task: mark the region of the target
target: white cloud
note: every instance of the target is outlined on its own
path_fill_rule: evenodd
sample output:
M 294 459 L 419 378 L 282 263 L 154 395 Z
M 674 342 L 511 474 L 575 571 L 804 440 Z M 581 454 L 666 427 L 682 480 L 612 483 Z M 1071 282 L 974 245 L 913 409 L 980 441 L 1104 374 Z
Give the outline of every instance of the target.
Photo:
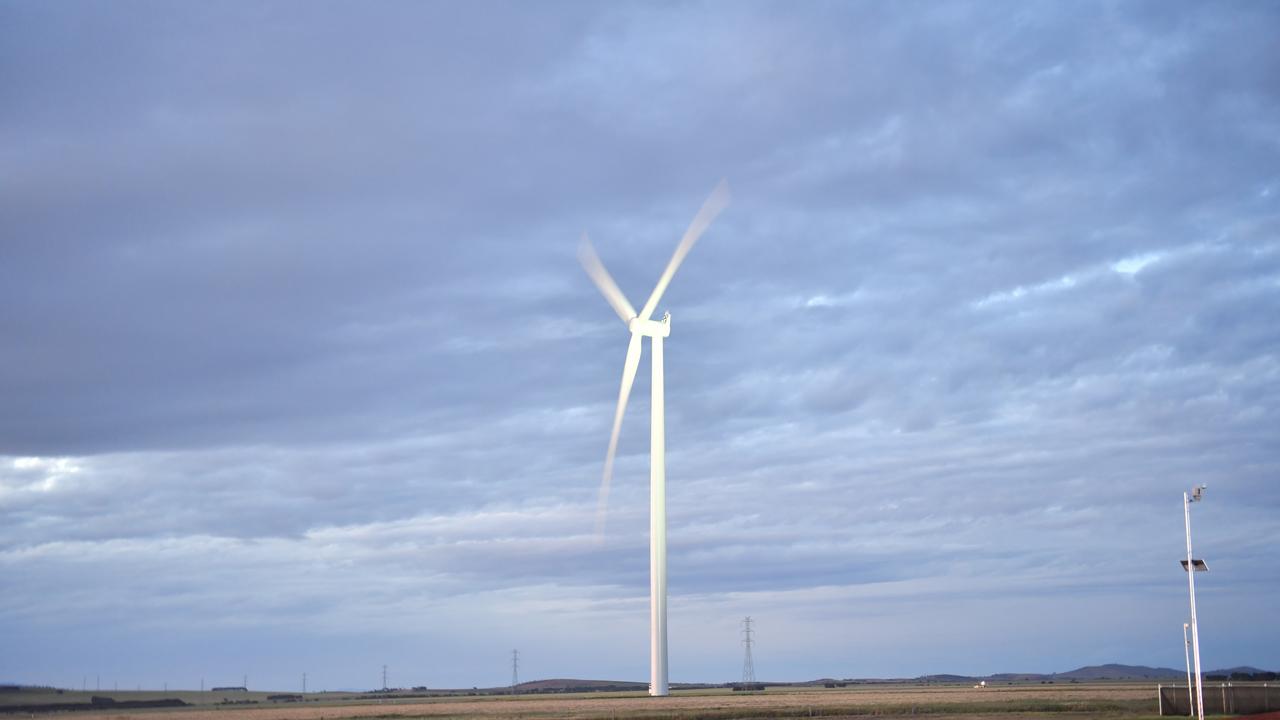
M 1030 286 L 1018 286 L 1010 290 L 993 293 L 973 303 L 972 308 L 980 310 L 992 306 L 1037 296 L 1054 294 L 1072 289 L 1081 283 L 1090 279 L 1090 274 L 1083 275 L 1065 275 L 1059 278 L 1043 282 Z
M 9 459 L 10 472 L 5 472 L 0 468 L 0 504 L 9 498 L 25 493 L 51 493 L 59 490 L 63 479 L 81 472 L 83 460 L 72 458 L 16 457 Z M 6 458 L 0 457 L 0 463 Z
M 1140 272 L 1146 267 L 1154 263 L 1159 261 L 1165 257 L 1165 253 L 1145 253 L 1143 254 L 1129 257 L 1112 263 L 1110 267 L 1115 272 L 1128 275 L 1134 275 Z

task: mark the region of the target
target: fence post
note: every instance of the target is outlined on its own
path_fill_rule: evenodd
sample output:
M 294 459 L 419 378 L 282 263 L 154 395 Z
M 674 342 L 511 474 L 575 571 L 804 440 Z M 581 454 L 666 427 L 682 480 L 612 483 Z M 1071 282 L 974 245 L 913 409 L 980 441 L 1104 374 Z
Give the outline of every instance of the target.
M 1158 715 L 1163 716 L 1163 702 L 1162 684 L 1158 683 L 1157 687 L 1158 707 Z

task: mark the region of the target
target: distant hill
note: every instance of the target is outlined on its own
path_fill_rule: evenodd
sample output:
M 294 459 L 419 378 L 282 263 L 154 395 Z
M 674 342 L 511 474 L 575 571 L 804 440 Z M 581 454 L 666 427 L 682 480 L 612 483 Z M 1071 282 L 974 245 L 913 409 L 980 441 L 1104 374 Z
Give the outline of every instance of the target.
M 586 692 L 595 691 L 617 691 L 648 690 L 648 684 L 639 682 L 599 680 L 567 679 L 548 679 L 520 683 L 516 687 L 517 692 L 524 693 Z
M 940 683 L 957 683 L 985 681 L 995 683 L 1024 682 L 1091 682 L 1111 680 L 1136 680 L 1169 679 L 1185 676 L 1184 671 L 1162 668 L 1116 664 L 1107 664 L 1098 666 L 1088 666 L 1061 673 L 1027 673 L 1007 672 L 981 676 L 967 676 L 951 674 L 940 674 L 923 676 L 915 678 L 915 682 Z
M 1087 666 L 1065 673 L 1060 673 L 1052 677 L 1083 681 L 1116 680 L 1139 680 L 1186 679 L 1186 668 L 1181 669 L 1115 664 L 1108 664 L 1099 666 Z M 1241 666 L 1225 669 L 1203 670 L 1204 676 L 1230 676 L 1234 674 L 1259 675 L 1270 672 L 1249 666 Z
M 1185 669 L 1158 668 L 1154 667 L 1117 664 L 1112 664 L 1082 667 L 1068 672 L 1056 674 L 1056 678 L 1081 681 L 1117 680 L 1160 679 L 1185 677 Z
M 979 680 L 984 679 L 995 682 L 1038 682 L 1060 678 L 1070 681 L 1070 678 L 1065 678 L 1060 674 L 1018 673 L 996 673 Z
M 930 683 L 941 683 L 945 684 L 950 683 L 970 682 L 976 679 L 974 677 L 950 674 L 933 674 L 919 677 L 915 680 Z
M 1117 664 L 1112 663 L 1078 668 L 1067 672 L 1047 674 L 1035 673 L 999 673 L 986 676 L 968 676 L 949 674 L 938 674 L 922 676 L 913 679 L 914 682 L 934 683 L 956 683 L 985 681 L 992 682 L 1095 682 L 1103 681 L 1172 680 L 1185 679 L 1186 669 Z M 1203 671 L 1204 676 L 1222 676 L 1229 677 L 1234 674 L 1261 675 L 1269 672 L 1250 666 L 1242 666 L 1225 669 Z
M 1204 674 L 1222 675 L 1241 674 L 1262 674 L 1270 672 L 1250 666 L 1239 666 L 1237 667 L 1208 671 Z

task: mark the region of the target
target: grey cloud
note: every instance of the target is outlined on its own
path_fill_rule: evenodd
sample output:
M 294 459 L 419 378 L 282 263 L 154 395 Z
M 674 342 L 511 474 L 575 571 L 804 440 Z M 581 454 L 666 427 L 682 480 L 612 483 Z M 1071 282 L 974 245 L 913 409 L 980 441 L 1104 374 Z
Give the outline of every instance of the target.
M 1195 508 L 1198 538 L 1216 570 L 1205 584 L 1205 617 L 1220 617 L 1221 663 L 1275 665 L 1274 639 L 1230 623 L 1276 590 L 1255 572 L 1275 534 L 1276 286 L 1276 12 L 1269 7 L 1148 4 L 817 5 L 797 12 L 774 5 L 405 5 L 54 6 L 12 2 L 0 9 L 0 214 L 7 218 L 0 250 L 0 569 L 31 589 L 5 594 L 0 617 L 43 676 L 0 662 L 10 679 L 73 684 L 84 671 L 59 662 L 87 646 L 45 646 L 41 629 L 108 614 L 126 628 L 184 628 L 196 618 L 235 640 L 182 631 L 171 647 L 133 636 L 138 653 L 174 658 L 195 644 L 228 666 L 258 632 L 317 657 L 345 648 L 322 672 L 349 685 L 359 662 L 424 666 L 413 645 L 444 648 L 459 659 L 448 678 L 466 687 L 522 636 L 551 675 L 643 676 L 646 578 L 648 371 L 642 367 L 625 424 L 606 541 L 591 538 L 596 493 L 627 333 L 576 266 L 574 244 L 585 229 L 631 301 L 642 302 L 706 191 L 728 176 L 735 202 L 692 252 L 662 303 L 674 313 L 667 353 L 672 619 L 688 640 L 672 646 L 679 679 L 723 680 L 736 670 L 734 616 L 766 615 L 777 677 L 1054 670 L 1095 661 L 1177 665 L 1176 626 L 1185 611 L 1177 493 L 1207 480 L 1212 497 Z M 270 668 L 301 658 L 273 648 Z M 160 672 L 130 659 L 120 673 Z

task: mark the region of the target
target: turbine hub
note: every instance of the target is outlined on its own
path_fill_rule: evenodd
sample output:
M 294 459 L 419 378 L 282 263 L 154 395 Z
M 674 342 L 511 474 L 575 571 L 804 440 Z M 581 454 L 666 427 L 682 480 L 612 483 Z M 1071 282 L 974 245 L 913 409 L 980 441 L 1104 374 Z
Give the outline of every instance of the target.
M 666 313 L 661 321 L 651 320 L 643 320 L 638 317 L 634 317 L 629 321 L 628 326 L 631 332 L 642 336 L 657 337 L 669 337 L 670 333 L 670 313 Z

